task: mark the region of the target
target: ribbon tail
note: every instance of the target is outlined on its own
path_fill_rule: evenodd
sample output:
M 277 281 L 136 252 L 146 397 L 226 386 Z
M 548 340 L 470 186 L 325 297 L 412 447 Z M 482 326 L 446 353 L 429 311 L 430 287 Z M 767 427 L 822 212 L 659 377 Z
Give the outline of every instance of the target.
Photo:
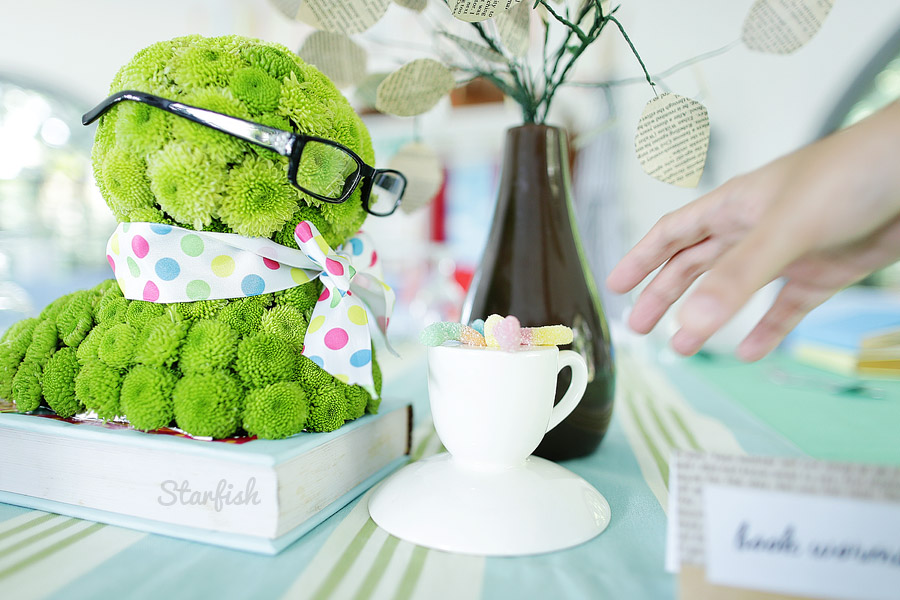
M 376 319 L 377 328 L 381 334 L 386 349 L 396 357 L 400 358 L 399 354 L 391 345 L 387 335 L 387 329 L 395 301 L 395 294 L 389 286 L 383 284 L 380 279 L 369 273 L 359 272 L 354 278 L 351 284 L 352 291 L 369 309 Z

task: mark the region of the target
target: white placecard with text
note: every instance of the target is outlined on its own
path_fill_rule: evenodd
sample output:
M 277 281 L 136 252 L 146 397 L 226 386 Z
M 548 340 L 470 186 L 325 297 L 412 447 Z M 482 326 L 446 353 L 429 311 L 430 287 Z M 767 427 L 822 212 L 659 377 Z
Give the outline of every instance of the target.
M 857 499 L 839 498 L 711 485 L 704 489 L 704 530 L 706 545 L 706 576 L 710 582 L 722 585 L 817 597 L 853 600 L 888 600 L 900 598 L 900 505 Z

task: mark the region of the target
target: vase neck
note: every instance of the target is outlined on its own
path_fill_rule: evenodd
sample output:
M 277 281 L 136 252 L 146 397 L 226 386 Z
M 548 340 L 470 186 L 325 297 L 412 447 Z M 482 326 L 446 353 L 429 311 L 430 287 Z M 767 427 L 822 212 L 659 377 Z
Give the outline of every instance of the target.
M 565 131 L 557 127 L 530 124 L 509 129 L 507 135 L 502 174 L 500 196 L 514 197 L 521 201 L 547 202 L 557 198 L 566 199 L 569 195 L 569 181 L 567 143 Z

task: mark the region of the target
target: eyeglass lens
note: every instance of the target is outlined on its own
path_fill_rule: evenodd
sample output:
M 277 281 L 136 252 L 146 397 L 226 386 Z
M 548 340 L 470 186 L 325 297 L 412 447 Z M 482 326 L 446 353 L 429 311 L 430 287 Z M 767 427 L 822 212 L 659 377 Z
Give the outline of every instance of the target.
M 343 150 L 335 146 L 311 140 L 305 143 L 300 156 L 297 173 L 297 184 L 306 189 L 323 197 L 338 200 L 345 192 L 346 188 L 353 185 L 359 166 L 355 159 Z
M 368 202 L 369 211 L 377 215 L 387 215 L 393 212 L 399 199 L 403 193 L 405 186 L 405 182 L 403 178 L 397 174 L 389 171 L 387 172 L 377 172 L 373 178 L 373 185 Z

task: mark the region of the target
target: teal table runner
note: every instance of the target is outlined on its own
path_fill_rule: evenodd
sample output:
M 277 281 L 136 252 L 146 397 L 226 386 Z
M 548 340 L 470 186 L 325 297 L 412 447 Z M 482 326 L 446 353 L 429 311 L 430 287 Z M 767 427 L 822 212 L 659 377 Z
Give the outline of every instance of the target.
M 664 568 L 668 457 L 672 448 L 771 455 L 810 455 L 823 458 L 900 464 L 900 385 L 896 382 L 877 383 L 888 395 L 878 399 L 820 385 L 840 378 L 776 357 L 748 366 L 723 358 L 673 359 L 663 355 L 642 361 L 620 352 L 616 413 L 602 448 L 592 456 L 563 463 L 599 489 L 610 503 L 613 518 L 607 531 L 582 546 L 552 554 L 519 558 L 489 558 L 455 555 L 418 547 L 388 535 L 368 518 L 365 494 L 275 557 L 259 556 L 0 504 L 0 597 L 65 599 L 110 598 L 220 598 L 411 599 L 594 598 L 663 599 L 676 597 L 676 581 Z M 405 368 L 394 367 L 385 392 L 413 400 L 417 412 L 413 459 L 442 450 L 428 418 L 422 356 L 408 357 Z

